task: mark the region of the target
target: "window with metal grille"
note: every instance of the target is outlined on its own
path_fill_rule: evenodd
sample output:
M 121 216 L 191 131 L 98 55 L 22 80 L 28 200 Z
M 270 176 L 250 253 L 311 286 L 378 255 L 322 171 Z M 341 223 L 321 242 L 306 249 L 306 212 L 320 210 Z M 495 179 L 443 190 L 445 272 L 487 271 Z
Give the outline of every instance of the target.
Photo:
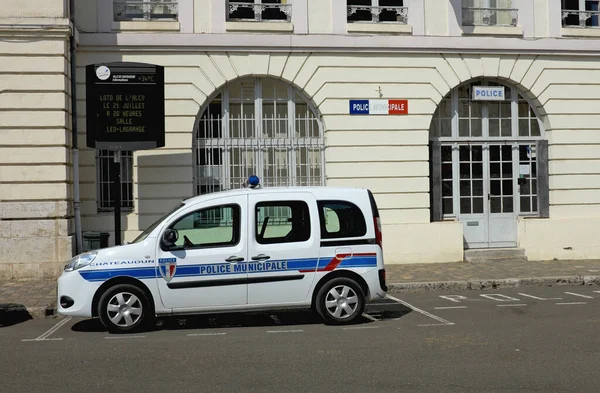
M 600 5 L 600 0 L 562 0 L 562 24 L 566 27 L 590 27 L 595 28 L 599 27 Z
M 98 211 L 113 211 L 115 207 L 114 191 L 114 177 L 117 173 L 115 169 L 114 156 L 114 152 L 107 150 L 98 150 L 97 157 L 97 180 L 98 191 L 97 201 Z M 127 211 L 133 210 L 133 155 L 131 151 L 122 151 L 120 168 L 121 178 L 121 209 Z
M 115 21 L 158 20 L 178 20 L 178 0 L 113 0 L 113 13 Z
M 237 0 L 228 2 L 227 20 L 236 21 L 236 20 L 249 21 L 291 21 L 292 9 L 292 3 L 288 0 Z
M 245 180 L 252 175 L 260 176 L 262 186 L 319 186 L 325 184 L 324 164 L 324 142 L 322 125 L 311 106 L 294 87 L 278 80 L 265 78 L 240 79 L 227 85 L 206 108 L 199 119 L 196 131 L 195 183 L 197 195 L 242 187 Z
M 403 24 L 407 24 L 408 8 L 403 6 L 403 0 L 347 0 L 347 22 L 372 22 L 376 23 L 381 22 L 394 22 Z

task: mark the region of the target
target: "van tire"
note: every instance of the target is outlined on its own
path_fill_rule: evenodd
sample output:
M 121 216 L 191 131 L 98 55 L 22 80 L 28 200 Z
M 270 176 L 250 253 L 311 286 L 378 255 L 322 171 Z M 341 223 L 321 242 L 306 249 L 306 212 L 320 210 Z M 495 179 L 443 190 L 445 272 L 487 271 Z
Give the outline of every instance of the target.
M 362 316 L 365 306 L 365 296 L 361 287 L 357 282 L 352 279 L 345 277 L 337 277 L 325 283 L 318 292 L 316 297 L 315 308 L 317 312 L 326 324 L 331 324 L 340 325 L 353 323 Z
M 117 284 L 107 289 L 102 295 L 99 300 L 98 307 L 98 313 L 101 323 L 112 333 L 129 333 L 138 331 L 148 326 L 153 319 L 154 315 L 151 304 L 144 291 L 137 286 L 130 284 Z

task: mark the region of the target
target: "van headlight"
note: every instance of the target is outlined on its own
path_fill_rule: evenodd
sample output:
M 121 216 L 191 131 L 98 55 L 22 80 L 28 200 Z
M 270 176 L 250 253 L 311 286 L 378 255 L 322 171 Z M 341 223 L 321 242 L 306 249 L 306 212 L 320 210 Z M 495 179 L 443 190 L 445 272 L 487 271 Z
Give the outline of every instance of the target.
M 65 265 L 64 270 L 65 272 L 73 271 L 86 266 L 93 262 L 97 255 L 98 251 L 90 251 L 82 254 L 78 255 L 73 258 Z

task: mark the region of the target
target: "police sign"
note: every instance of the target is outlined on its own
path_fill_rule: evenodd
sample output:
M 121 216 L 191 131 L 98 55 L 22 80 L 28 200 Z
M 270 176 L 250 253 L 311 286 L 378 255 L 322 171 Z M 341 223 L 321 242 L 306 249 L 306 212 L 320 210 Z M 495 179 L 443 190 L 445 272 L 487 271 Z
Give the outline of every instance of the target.
M 505 100 L 505 88 L 502 86 L 496 86 L 492 87 L 488 86 L 473 86 L 472 91 L 472 100 L 479 101 L 500 101 Z

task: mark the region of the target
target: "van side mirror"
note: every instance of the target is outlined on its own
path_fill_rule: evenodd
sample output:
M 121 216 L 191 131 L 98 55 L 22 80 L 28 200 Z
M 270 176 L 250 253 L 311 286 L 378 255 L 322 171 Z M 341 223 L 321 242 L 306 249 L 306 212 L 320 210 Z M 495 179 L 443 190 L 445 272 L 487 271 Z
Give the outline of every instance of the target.
M 161 240 L 161 245 L 166 249 L 173 247 L 178 239 L 178 231 L 174 229 L 167 229 L 163 232 Z

